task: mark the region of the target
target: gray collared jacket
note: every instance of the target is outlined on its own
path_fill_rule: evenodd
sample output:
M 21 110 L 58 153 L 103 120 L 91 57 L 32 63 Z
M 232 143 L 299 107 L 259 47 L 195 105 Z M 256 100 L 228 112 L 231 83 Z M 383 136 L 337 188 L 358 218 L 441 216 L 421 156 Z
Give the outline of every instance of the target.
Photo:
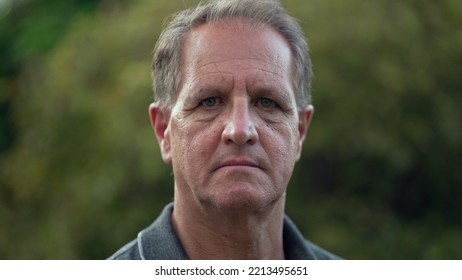
M 136 239 L 127 244 L 110 257 L 111 260 L 185 260 L 189 259 L 173 229 L 171 222 L 171 213 L 173 209 L 173 203 L 169 203 L 164 209 L 159 217 L 150 226 L 139 233 Z M 287 259 L 298 260 L 335 259 L 340 259 L 336 255 L 332 254 L 317 246 L 309 241 L 305 240 L 292 221 L 286 216 L 284 217 L 283 238 L 284 251 Z

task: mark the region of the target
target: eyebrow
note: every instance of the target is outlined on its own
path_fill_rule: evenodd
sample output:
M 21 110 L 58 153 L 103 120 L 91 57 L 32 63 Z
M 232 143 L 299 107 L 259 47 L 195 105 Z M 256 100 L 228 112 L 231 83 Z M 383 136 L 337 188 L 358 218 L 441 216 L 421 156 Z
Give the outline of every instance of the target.
M 200 96 L 217 95 L 221 96 L 227 94 L 228 92 L 223 86 L 219 86 L 213 85 L 215 86 L 205 86 L 200 88 L 196 91 L 193 91 L 193 94 L 200 97 Z
M 254 90 L 248 90 L 249 94 L 249 95 L 262 96 L 268 96 L 276 100 L 285 104 L 290 104 L 291 102 L 291 97 L 290 99 L 291 92 L 283 88 L 279 87 L 270 87 L 260 86 L 262 87 L 258 87 Z

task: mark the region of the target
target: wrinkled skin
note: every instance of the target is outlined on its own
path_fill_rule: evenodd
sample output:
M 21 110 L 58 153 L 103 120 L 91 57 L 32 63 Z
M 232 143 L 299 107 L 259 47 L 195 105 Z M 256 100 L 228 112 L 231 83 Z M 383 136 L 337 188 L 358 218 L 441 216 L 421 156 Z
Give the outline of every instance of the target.
M 266 26 L 252 26 L 239 19 L 231 19 L 226 22 L 206 24 L 195 28 L 187 34 L 183 49 L 181 85 L 174 104 L 171 109 L 160 110 L 154 103 L 151 107 L 151 116 L 156 135 L 160 143 L 163 160 L 172 165 L 175 178 L 175 200 L 180 201 L 189 207 L 215 207 L 222 210 L 255 212 L 272 206 L 284 199 L 286 188 L 296 162 L 300 156 L 302 144 L 312 115 L 311 105 L 300 113 L 297 109 L 291 76 L 292 70 L 291 52 L 285 39 L 277 32 Z

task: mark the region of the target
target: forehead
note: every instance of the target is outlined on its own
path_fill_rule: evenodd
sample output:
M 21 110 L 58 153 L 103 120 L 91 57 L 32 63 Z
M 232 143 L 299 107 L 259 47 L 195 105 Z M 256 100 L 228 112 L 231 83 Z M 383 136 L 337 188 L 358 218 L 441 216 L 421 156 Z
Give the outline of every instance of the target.
M 181 73 L 183 77 L 190 75 L 192 73 L 212 71 L 218 72 L 226 69 L 219 69 L 219 67 L 226 68 L 231 65 L 235 68 L 240 67 L 246 70 L 250 67 L 262 70 L 289 79 L 291 75 L 292 56 L 289 45 L 284 37 L 272 28 L 266 25 L 254 23 L 244 19 L 238 18 L 232 18 L 200 25 L 194 28 L 186 34 L 182 50 Z

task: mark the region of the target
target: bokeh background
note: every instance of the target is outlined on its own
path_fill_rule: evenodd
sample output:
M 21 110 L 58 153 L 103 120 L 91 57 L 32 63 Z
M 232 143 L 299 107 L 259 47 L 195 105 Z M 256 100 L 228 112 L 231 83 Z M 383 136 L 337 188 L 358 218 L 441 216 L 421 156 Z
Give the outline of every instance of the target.
M 308 239 L 347 259 L 462 259 L 462 8 L 461 0 L 418 1 L 358 0 L 284 0 L 283 4 L 293 16 L 299 18 L 311 45 L 315 74 L 313 100 L 316 111 L 303 154 L 289 186 L 287 211 Z M 135 237 L 137 232 L 152 222 L 173 195 L 171 169 L 163 164 L 148 118 L 148 106 L 152 100 L 150 84 L 150 63 L 152 50 L 165 18 L 172 13 L 198 2 L 191 0 L 0 0 L 0 259 L 104 259 Z

